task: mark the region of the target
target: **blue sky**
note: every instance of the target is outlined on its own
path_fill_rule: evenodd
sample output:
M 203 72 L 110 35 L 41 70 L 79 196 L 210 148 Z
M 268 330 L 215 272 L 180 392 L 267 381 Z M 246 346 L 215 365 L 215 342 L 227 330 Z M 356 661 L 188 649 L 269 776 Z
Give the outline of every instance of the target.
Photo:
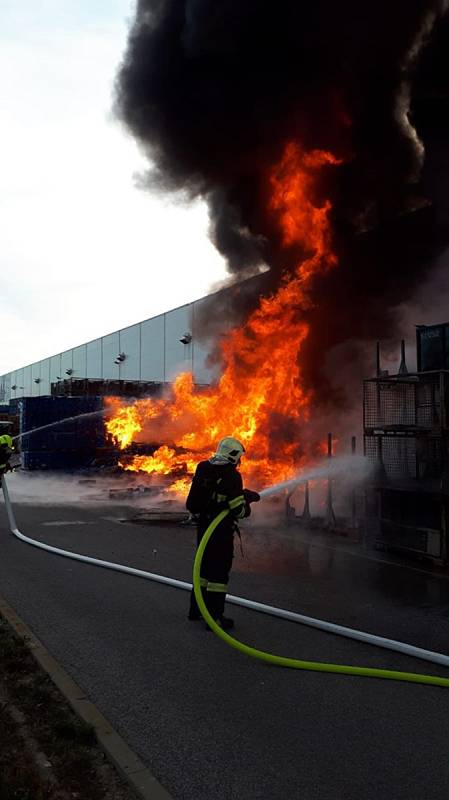
M 200 202 L 187 209 L 175 204 L 171 198 L 156 198 L 134 187 L 134 177 L 146 164 L 132 138 L 114 120 L 111 112 L 113 80 L 124 50 L 134 4 L 128 0 L 76 1 L 62 0 L 2 0 L 0 7 L 0 299 L 0 374 L 201 296 L 225 275 L 224 263 L 207 238 L 207 209 Z

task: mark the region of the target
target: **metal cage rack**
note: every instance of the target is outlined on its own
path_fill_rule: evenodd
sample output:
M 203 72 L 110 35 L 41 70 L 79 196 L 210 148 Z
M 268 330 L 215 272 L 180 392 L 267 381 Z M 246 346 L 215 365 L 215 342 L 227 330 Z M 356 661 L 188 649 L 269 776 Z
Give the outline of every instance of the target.
M 404 550 L 428 557 L 440 563 L 447 563 L 448 553 L 446 530 L 449 526 L 449 427 L 449 370 L 444 370 L 387 376 L 379 372 L 379 376 L 364 381 L 363 404 L 364 430 L 364 453 L 376 469 L 372 487 L 376 497 L 374 519 L 374 542 L 376 546 Z
M 363 409 L 364 417 L 364 427 L 366 435 L 403 434 L 405 430 L 412 433 L 421 432 L 440 431 L 447 428 L 449 391 L 449 370 L 439 372 L 417 373 L 406 376 L 382 377 L 365 380 Z

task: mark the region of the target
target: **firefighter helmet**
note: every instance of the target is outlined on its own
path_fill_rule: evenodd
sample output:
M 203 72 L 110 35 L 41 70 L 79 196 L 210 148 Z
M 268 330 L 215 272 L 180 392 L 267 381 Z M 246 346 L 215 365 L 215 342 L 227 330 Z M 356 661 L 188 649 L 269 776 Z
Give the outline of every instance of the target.
M 232 464 L 237 465 L 239 462 L 242 455 L 245 451 L 244 446 L 236 439 L 232 437 L 224 437 L 218 444 L 215 454 L 216 458 L 224 460 Z

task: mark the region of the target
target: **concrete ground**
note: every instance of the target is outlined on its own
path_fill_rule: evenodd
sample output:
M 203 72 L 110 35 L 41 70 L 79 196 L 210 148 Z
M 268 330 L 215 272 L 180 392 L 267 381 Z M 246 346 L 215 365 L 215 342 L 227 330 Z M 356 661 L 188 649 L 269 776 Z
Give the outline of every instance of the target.
M 295 798 L 302 800 L 380 800 L 446 800 L 449 771 L 447 752 L 449 694 L 446 689 L 385 681 L 320 674 L 270 667 L 241 655 L 204 630 L 203 624 L 186 621 L 188 593 L 59 557 L 26 545 L 9 535 L 5 513 L 0 502 L 0 592 L 86 692 L 176 800 L 244 798 L 248 800 Z M 274 523 L 270 528 L 247 528 L 244 538 L 245 559 L 237 552 L 231 587 L 232 593 L 449 653 L 449 579 L 417 566 L 400 566 L 383 554 L 378 555 L 310 531 L 282 530 Z M 68 502 L 63 505 L 15 505 L 19 528 L 29 536 L 70 550 L 190 581 L 194 536 L 193 528 L 141 526 L 119 521 L 130 516 L 130 508 L 93 502 L 89 508 Z M 238 638 L 270 652 L 301 658 L 447 675 L 449 670 L 232 606 Z

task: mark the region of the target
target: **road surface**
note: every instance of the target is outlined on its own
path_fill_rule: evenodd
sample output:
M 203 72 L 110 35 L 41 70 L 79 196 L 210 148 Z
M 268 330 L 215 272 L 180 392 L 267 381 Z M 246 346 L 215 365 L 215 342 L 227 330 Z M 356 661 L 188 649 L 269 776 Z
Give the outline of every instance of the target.
M 55 556 L 25 545 L 8 534 L 5 510 L 0 502 L 0 592 L 96 704 L 176 800 L 295 799 L 343 800 L 448 800 L 449 762 L 447 755 L 449 692 L 445 689 L 368 679 L 285 670 L 251 660 L 226 646 L 200 624 L 186 621 L 188 593 Z M 232 593 L 444 652 L 449 653 L 449 580 L 422 569 L 390 564 L 386 555 L 377 556 L 311 532 L 283 531 L 274 525 L 244 534 L 245 559 L 237 555 L 231 586 Z M 94 503 L 89 507 L 67 503 L 60 505 L 16 505 L 17 522 L 24 533 L 60 547 L 190 581 L 194 532 L 191 528 L 143 526 L 119 521 L 130 517 L 130 509 L 113 504 Z M 299 658 L 449 675 L 443 668 L 232 606 L 240 640 L 276 653 Z

